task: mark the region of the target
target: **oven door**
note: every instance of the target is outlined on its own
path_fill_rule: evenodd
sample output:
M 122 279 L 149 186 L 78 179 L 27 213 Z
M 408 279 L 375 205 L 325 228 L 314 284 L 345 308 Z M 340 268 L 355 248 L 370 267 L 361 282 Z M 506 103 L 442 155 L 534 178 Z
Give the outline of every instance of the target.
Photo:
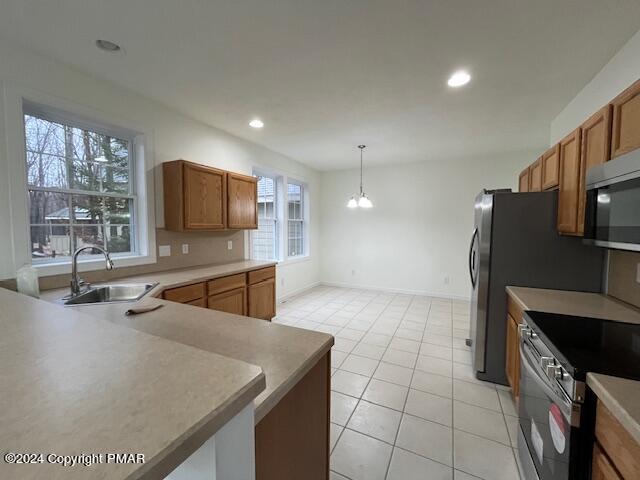
M 571 478 L 572 441 L 578 434 L 578 429 L 570 425 L 573 405 L 571 401 L 558 385 L 551 381 L 542 370 L 540 355 L 531 344 L 524 339 L 520 344 L 521 375 L 520 379 L 519 420 L 521 432 L 520 441 L 524 440 L 525 444 L 518 446 L 522 464 L 533 464 L 538 478 L 544 480 L 566 480 Z M 536 479 L 534 472 L 525 473 L 527 480 Z M 531 458 L 522 458 L 527 454 Z

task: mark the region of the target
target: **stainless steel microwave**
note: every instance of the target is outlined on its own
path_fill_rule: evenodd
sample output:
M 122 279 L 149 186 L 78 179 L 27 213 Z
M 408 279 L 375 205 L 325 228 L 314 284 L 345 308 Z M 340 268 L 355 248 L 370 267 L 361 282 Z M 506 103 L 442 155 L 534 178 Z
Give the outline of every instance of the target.
M 640 251 L 640 149 L 628 153 L 604 164 L 592 167 L 587 171 L 586 180 L 586 202 L 584 243 L 616 249 Z

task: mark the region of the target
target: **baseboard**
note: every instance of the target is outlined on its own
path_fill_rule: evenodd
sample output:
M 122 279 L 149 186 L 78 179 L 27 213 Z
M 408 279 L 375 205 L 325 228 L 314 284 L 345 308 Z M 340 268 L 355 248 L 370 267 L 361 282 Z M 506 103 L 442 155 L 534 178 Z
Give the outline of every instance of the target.
M 277 303 L 281 303 L 287 300 L 292 297 L 296 296 L 300 294 L 317 286 L 321 285 L 321 282 L 317 281 L 310 284 L 297 289 L 293 291 L 281 296 L 276 299 Z
M 424 290 L 415 290 L 391 288 L 367 285 L 343 283 L 341 282 L 332 282 L 322 281 L 318 284 L 325 286 L 345 288 L 352 288 L 382 292 L 432 297 L 443 298 L 454 300 L 470 301 L 470 296 L 462 296 L 439 293 L 435 293 Z

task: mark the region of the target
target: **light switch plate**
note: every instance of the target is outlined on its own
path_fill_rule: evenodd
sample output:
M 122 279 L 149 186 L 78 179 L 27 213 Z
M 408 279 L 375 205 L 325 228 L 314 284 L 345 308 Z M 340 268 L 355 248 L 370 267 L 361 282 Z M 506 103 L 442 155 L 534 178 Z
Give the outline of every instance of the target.
M 159 256 L 162 257 L 170 256 L 171 254 L 171 249 L 170 245 L 160 245 L 159 248 Z
M 227 243 L 227 248 L 228 250 L 232 250 L 233 248 L 233 241 L 231 240 L 230 239 Z
M 182 253 L 184 254 L 188 254 L 189 252 L 189 244 L 182 244 Z

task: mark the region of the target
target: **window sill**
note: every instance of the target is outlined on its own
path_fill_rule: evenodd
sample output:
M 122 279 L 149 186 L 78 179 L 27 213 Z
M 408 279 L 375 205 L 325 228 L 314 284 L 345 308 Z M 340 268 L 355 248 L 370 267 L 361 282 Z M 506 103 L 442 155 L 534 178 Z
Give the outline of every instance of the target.
M 32 264 L 37 271 L 40 277 L 44 277 L 62 274 L 70 274 L 71 270 L 71 261 L 64 261 L 66 262 L 52 263 Z M 156 263 L 156 256 L 148 255 L 135 255 L 133 256 L 124 256 L 120 257 L 116 256 L 112 257 L 114 264 L 114 269 L 118 268 Z M 100 256 L 95 258 L 78 261 L 78 271 L 81 272 L 102 270 L 105 269 L 105 262 L 104 257 Z
M 284 260 L 278 262 L 278 265 L 286 266 L 287 265 L 305 262 L 312 260 L 310 255 L 305 255 L 303 256 L 291 257 Z

